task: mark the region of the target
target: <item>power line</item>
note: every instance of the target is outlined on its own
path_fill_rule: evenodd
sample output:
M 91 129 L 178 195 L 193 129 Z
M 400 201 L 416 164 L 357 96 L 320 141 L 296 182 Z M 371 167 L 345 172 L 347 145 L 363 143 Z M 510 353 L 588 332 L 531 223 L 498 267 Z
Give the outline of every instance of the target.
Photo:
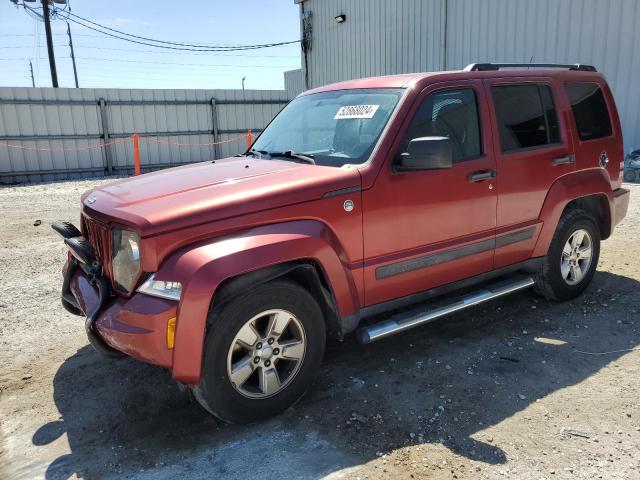
M 71 12 L 68 12 L 69 15 L 103 29 L 123 35 L 134 38 L 151 42 L 184 47 L 190 47 L 210 49 L 241 49 L 264 48 L 279 45 L 298 43 L 300 40 L 267 44 L 249 45 L 227 45 L 193 44 L 161 40 L 136 35 L 125 32 L 102 25 L 86 18 Z
M 296 67 L 289 65 L 261 65 L 251 64 L 247 65 L 223 64 L 212 64 L 190 63 L 155 61 L 123 60 L 125 59 L 110 59 L 94 57 L 75 57 L 78 59 L 96 61 L 103 61 L 121 63 L 149 64 L 152 65 L 172 65 L 187 66 L 210 67 L 226 67 L 249 68 L 289 68 Z
M 179 55 L 209 56 L 224 57 L 236 57 L 259 58 L 295 58 L 299 59 L 301 55 L 265 55 L 258 52 L 254 55 L 232 53 L 228 54 L 215 52 L 204 52 L 200 53 L 192 52 L 183 52 Z M 172 52 L 168 52 L 144 49 L 136 49 L 103 47 L 88 45 L 75 45 L 76 48 L 81 48 L 108 51 L 118 51 L 136 53 L 149 53 L 163 55 L 172 55 L 176 53 Z M 74 34 L 74 36 L 78 36 L 78 34 Z
M 111 37 L 132 43 L 158 48 L 182 51 L 205 52 L 228 52 L 237 51 L 252 50 L 292 44 L 301 42 L 298 40 L 286 42 L 279 42 L 270 44 L 254 45 L 250 45 L 239 47 L 198 48 L 180 47 L 165 45 L 160 45 L 132 39 L 118 36 L 108 32 L 100 30 L 91 26 L 69 17 L 69 21 L 70 21 L 86 28 Z
M 211 64 L 193 63 L 171 62 L 142 61 L 134 60 L 111 59 L 92 57 L 80 57 L 76 56 L 76 59 L 86 61 L 124 63 L 129 63 L 142 64 L 151 66 L 156 65 L 160 66 L 165 65 L 188 66 L 215 68 L 242 68 L 249 71 L 256 68 L 290 69 L 297 67 L 294 65 L 276 65 L 246 64 L 239 65 L 231 64 Z M 22 62 L 29 59 L 26 57 L 15 57 L 13 58 L 0 58 L 0 61 L 11 61 Z M 62 56 L 58 56 L 59 59 L 71 59 L 71 57 Z M 35 57 L 35 58 L 44 60 L 47 57 Z M 124 66 L 115 66 L 125 69 L 130 70 Z M 105 67 L 112 70 L 113 66 Z M 101 67 L 93 65 L 91 68 Z
M 150 43 L 116 35 L 104 30 L 109 30 L 135 38 L 137 36 L 107 27 L 79 16 L 70 12 L 67 12 L 65 19 L 98 33 L 121 40 L 142 45 L 166 49 L 184 51 L 209 52 L 226 52 L 259 49 L 299 43 L 300 40 L 262 44 L 235 46 L 197 46 L 197 48 L 188 47 L 190 44 L 181 44 L 177 42 L 169 42 L 154 40 L 149 40 L 155 42 L 174 43 L 182 46 L 159 45 L 156 43 Z M 39 18 L 43 18 L 43 16 L 32 8 L 24 3 L 22 5 L 25 10 L 35 15 Z M 82 22 L 84 21 L 96 26 L 94 27 Z
M 0 46 L 0 49 L 25 49 L 32 48 L 32 46 Z M 62 47 L 67 46 L 69 45 L 63 44 L 57 44 L 54 46 L 58 47 Z

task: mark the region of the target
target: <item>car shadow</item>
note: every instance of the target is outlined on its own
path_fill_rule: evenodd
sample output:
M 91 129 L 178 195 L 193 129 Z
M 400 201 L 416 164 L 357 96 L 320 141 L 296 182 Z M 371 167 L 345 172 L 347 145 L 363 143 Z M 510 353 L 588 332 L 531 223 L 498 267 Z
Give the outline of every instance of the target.
M 308 394 L 294 407 L 275 419 L 251 425 L 223 425 L 208 415 L 173 383 L 167 371 L 128 359 L 113 361 L 103 360 L 87 345 L 60 365 L 54 379 L 54 400 L 62 419 L 42 425 L 33 435 L 32 444 L 44 447 L 66 433 L 70 451 L 47 466 L 46 478 L 129 476 L 159 478 L 224 476 L 244 479 L 251 470 L 268 476 L 313 478 L 369 461 L 399 448 L 417 444 L 438 443 L 460 455 L 489 464 L 502 464 L 508 460 L 500 444 L 483 432 L 523 410 L 536 401 L 566 387 L 580 383 L 640 343 L 636 322 L 640 293 L 638 280 L 599 271 L 587 292 L 573 302 L 553 303 L 539 298 L 531 291 L 520 292 L 368 346 L 359 345 L 353 338 L 330 344 L 320 376 Z M 279 460 L 265 464 L 264 450 L 276 448 Z M 592 355 L 580 352 L 617 352 L 604 355 Z

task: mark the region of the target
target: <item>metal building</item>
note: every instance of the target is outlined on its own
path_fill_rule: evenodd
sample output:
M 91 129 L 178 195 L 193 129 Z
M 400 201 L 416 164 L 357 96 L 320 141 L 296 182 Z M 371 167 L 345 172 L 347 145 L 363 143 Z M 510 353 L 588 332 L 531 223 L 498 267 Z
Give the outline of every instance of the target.
M 303 75 L 306 89 L 351 78 L 399 73 L 460 69 L 471 62 L 492 62 L 583 63 L 593 65 L 606 75 L 615 96 L 622 122 L 625 141 L 625 151 L 640 147 L 640 8 L 640 0 L 293 0 L 299 5 L 303 43 Z
M 284 76 L 285 92 L 289 98 L 293 98 L 300 93 L 305 90 L 304 85 L 303 77 L 301 69 L 294 69 L 296 70 L 285 71 Z

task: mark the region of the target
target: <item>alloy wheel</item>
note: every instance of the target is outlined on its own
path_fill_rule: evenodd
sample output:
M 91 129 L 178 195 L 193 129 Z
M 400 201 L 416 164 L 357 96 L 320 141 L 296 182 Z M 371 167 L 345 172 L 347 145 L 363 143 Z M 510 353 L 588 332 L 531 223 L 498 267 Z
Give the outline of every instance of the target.
M 260 399 L 271 397 L 281 391 L 294 379 L 302 364 L 306 349 L 305 333 L 301 322 L 290 312 L 278 308 L 262 312 L 248 320 L 240 329 L 231 344 L 227 361 L 227 371 L 230 382 L 239 393 L 246 397 Z
M 593 242 L 591 237 L 587 230 L 583 229 L 579 229 L 572 233 L 563 247 L 560 263 L 561 276 L 568 285 L 576 285 L 581 282 L 589 270 L 592 261 L 593 251 Z

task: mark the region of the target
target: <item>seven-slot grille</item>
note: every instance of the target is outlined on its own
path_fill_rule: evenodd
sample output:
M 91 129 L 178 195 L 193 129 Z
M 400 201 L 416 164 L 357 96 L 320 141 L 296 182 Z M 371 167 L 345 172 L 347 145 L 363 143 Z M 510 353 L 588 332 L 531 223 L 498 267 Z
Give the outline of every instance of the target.
M 107 226 L 89 217 L 82 215 L 82 221 L 81 228 L 82 232 L 94 249 L 98 258 L 102 264 L 106 274 L 110 277 L 110 232 Z

